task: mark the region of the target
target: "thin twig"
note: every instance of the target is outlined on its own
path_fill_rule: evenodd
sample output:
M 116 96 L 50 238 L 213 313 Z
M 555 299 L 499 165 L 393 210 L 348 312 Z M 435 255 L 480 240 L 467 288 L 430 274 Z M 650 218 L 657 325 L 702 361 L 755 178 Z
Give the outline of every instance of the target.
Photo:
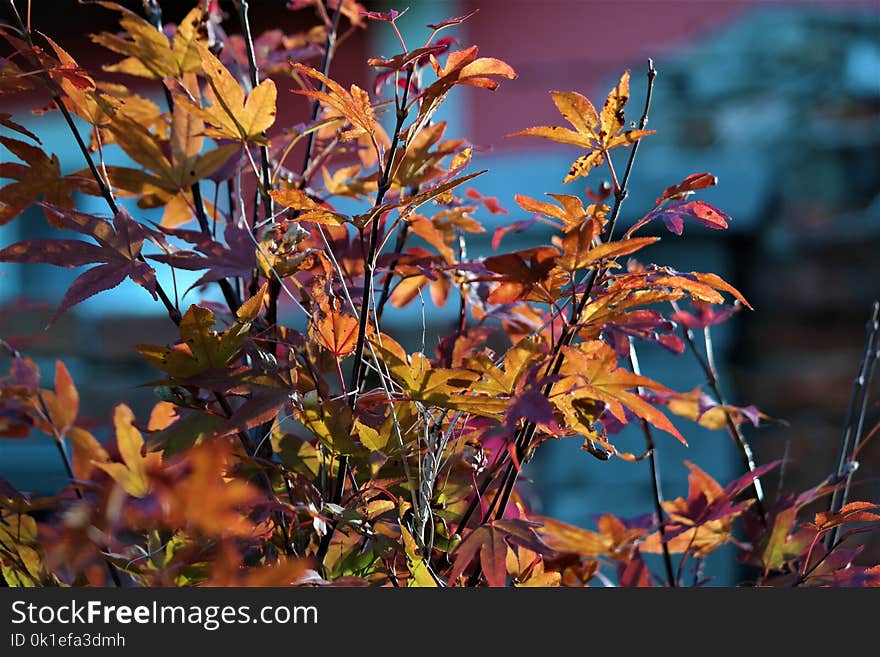
M 852 479 L 855 468 L 847 466 L 853 461 L 854 447 L 859 445 L 863 429 L 871 383 L 876 362 L 880 356 L 880 301 L 875 301 L 872 306 L 871 316 L 867 324 L 867 338 L 858 373 L 854 381 L 845 423 L 836 473 L 839 479 L 846 473 L 846 481 L 843 488 L 836 488 L 829 504 L 829 514 L 838 513 L 847 502 Z M 826 546 L 830 548 L 838 540 L 839 526 L 833 529 L 826 537 Z
M 655 445 L 651 428 L 645 419 L 641 419 L 641 426 L 646 441 L 652 486 L 652 498 L 657 519 L 665 570 L 670 587 L 675 588 L 676 582 L 667 541 L 665 535 L 665 525 L 663 503 L 663 496 Z M 637 353 L 631 337 L 629 343 L 630 350 L 629 355 L 630 368 L 634 374 L 641 376 L 641 372 Z M 638 387 L 639 394 L 644 394 L 644 388 Z
M 709 388 L 716 403 L 720 405 L 724 414 L 726 427 L 731 437 L 738 447 L 745 470 L 749 472 L 755 472 L 756 464 L 751 446 L 739 426 L 734 420 L 728 409 L 726 401 L 720 390 L 718 372 L 715 366 L 712 345 L 711 334 L 708 326 L 704 330 L 704 339 L 706 351 L 705 357 L 696 346 L 693 331 L 686 326 L 682 326 L 682 332 L 687 346 L 703 371 Z M 766 515 L 764 505 L 764 492 L 760 477 L 753 477 L 752 486 L 756 497 L 755 508 L 762 523 L 766 525 Z M 680 311 L 677 303 L 673 301 L 672 305 L 676 312 Z
M 248 17 L 249 5 L 248 0 L 237 0 L 236 3 L 241 24 L 249 66 L 250 82 L 252 89 L 259 85 L 259 71 L 256 62 L 253 39 Z M 268 146 L 260 145 L 260 173 L 263 184 L 259 186 L 264 206 L 265 219 L 269 220 L 274 214 L 274 205 L 272 197 L 268 193 L 271 188 L 271 175 L 269 161 Z M 256 227 L 257 219 L 256 214 L 253 219 Z

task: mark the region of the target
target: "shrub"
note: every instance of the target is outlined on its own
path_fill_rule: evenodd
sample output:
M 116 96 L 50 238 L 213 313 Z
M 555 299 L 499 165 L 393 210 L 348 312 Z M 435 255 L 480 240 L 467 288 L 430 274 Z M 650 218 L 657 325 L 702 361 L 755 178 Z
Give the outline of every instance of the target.
M 364 12 L 355 2 L 292 2 L 318 10 L 320 25 L 302 34 L 250 36 L 247 1 L 235 3 L 245 33 L 228 35 L 217 2 L 200 3 L 176 26 L 163 27 L 158 2 L 145 2 L 146 18 L 110 1 L 98 3 L 120 15 L 120 34 L 95 34 L 92 40 L 123 57 L 104 69 L 147 79 L 165 95 L 164 107 L 118 84 L 104 84 L 78 65 L 62 46 L 25 25 L 8 1 L 16 22 L 1 31 L 14 53 L 4 61 L 1 92 L 46 91 L 81 149 L 86 167 L 65 174 L 37 137 L 4 114 L 2 143 L 19 161 L 2 164 L 1 224 L 38 204 L 50 226 L 82 237 L 25 240 L 2 248 L 0 261 L 88 268 L 70 284 L 52 320 L 94 294 L 134 282 L 162 306 L 181 336 L 173 345 L 134 345 L 156 373 L 157 403 L 147 419 L 120 402 L 112 412 L 113 441 L 102 445 L 80 417 L 77 387 L 61 361 L 48 388 L 35 362 L 4 341 L 12 366 L 0 389 L 0 437 L 23 440 L 40 431 L 54 439 L 70 480 L 58 497 L 39 499 L 0 481 L 0 561 L 6 585 L 184 586 L 188 585 L 579 586 L 612 580 L 621 586 L 682 585 L 683 568 L 732 543 L 752 569 L 749 584 L 766 586 L 877 585 L 880 568 L 855 565 L 859 537 L 880 521 L 877 504 L 846 499 L 857 453 L 864 441 L 863 411 L 879 340 L 875 307 L 839 465 L 811 490 L 767 498 L 759 479 L 779 463 L 755 464 L 745 430 L 768 418 L 753 407 L 735 407 L 721 397 L 709 329 L 749 303 L 738 290 L 713 273 L 685 272 L 634 260 L 660 238 L 638 236 L 644 225 L 661 223 L 678 236 L 691 221 L 722 231 L 732 218 L 693 195 L 717 182 L 709 173 L 696 173 L 660 192 L 653 209 L 623 232 L 618 224 L 640 142 L 654 132 L 646 129 L 656 70 L 648 64 L 646 101 L 636 124 L 627 124 L 630 72 L 623 73 L 599 110 L 578 92 L 552 92 L 551 99 L 569 126 L 529 126 L 511 137 L 537 137 L 575 147 L 578 154 L 562 183 L 606 173 L 612 181 L 579 195 L 551 193 L 546 201 L 515 195 L 524 217 L 495 230 L 491 257 L 468 257 L 467 237 L 487 230 L 475 216 L 508 212 L 473 188 L 472 145 L 448 136 L 434 114 L 462 84 L 490 92 L 517 75 L 509 65 L 446 37 L 466 16 L 431 25 L 424 45 L 411 49 L 397 27 L 398 13 Z M 534 514 L 517 492 L 522 469 L 546 440 L 577 440 L 597 459 L 650 460 L 654 501 L 650 523 L 634 522 L 604 514 L 593 531 Z M 730 434 L 742 455 L 743 476 L 723 486 L 691 462 L 687 497 L 664 502 L 654 459 L 656 431 L 686 442 L 666 412 Z M 350 26 L 394 31 L 402 53 L 368 60 L 377 77 L 372 93 L 327 77 L 343 16 Z M 386 311 L 422 301 L 427 291 L 435 307 L 458 302 L 458 319 L 431 354 L 410 351 L 383 321 Z M 705 389 L 680 394 L 639 372 L 636 346 L 645 340 L 696 358 L 706 375 Z M 195 288 L 219 288 L 226 303 L 183 305 L 156 280 L 156 268 L 204 272 Z M 276 125 L 277 88 L 271 77 L 293 79 L 299 102 L 311 104 L 311 121 L 286 128 Z M 508 253 L 498 250 L 509 232 L 537 231 L 538 223 L 553 233 L 550 243 Z M 645 453 L 621 453 L 613 444 L 616 430 L 631 422 L 642 428 Z M 77 212 L 74 192 L 103 198 L 107 217 Z M 207 203 L 202 187 L 227 190 L 230 204 Z M 117 147 L 133 166 L 109 166 L 104 152 Z M 804 517 L 805 506 L 829 496 L 828 511 Z M 137 218 L 147 208 L 163 208 L 158 225 Z M 647 553 L 661 554 L 657 574 L 646 567 Z M 278 316 L 283 302 L 293 307 L 290 322 Z M 91 125 L 91 135 L 81 134 L 74 115 Z

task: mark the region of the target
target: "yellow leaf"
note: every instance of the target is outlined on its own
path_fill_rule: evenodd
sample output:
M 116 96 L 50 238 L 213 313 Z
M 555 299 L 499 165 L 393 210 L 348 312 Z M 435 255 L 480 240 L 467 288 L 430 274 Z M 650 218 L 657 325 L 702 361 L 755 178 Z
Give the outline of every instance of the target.
M 63 362 L 59 360 L 56 363 L 54 404 L 49 407 L 50 415 L 56 428 L 60 433 L 64 433 L 67 428 L 73 425 L 77 417 L 79 408 L 79 395 L 71 377 Z
M 79 427 L 71 427 L 66 434 L 72 446 L 72 466 L 76 479 L 84 481 L 89 479 L 94 468 L 95 462 L 105 462 L 109 460 L 109 456 L 105 450 L 91 433 Z
M 108 71 L 160 80 L 167 77 L 178 77 L 184 73 L 197 70 L 200 63 L 196 49 L 203 17 L 203 10 L 197 7 L 190 11 L 179 24 L 173 41 L 169 43 L 168 37 L 140 16 L 115 2 L 102 1 L 95 3 L 122 13 L 120 25 L 124 31 L 123 36 L 106 32 L 90 36 L 94 42 L 127 57 L 116 64 L 103 67 Z
M 413 578 L 409 579 L 409 586 L 414 587 L 428 587 L 435 588 L 439 586 L 431 575 L 423 557 L 419 554 L 419 550 L 412 535 L 403 524 L 400 524 L 401 536 L 403 540 L 407 565 Z
M 214 123 L 218 131 L 211 136 L 226 137 L 243 141 L 265 141 L 260 134 L 274 123 L 275 115 L 276 88 L 272 80 L 266 80 L 252 90 L 251 95 L 255 99 L 246 99 L 244 89 L 220 61 L 204 46 L 198 43 L 198 49 L 204 71 L 214 98 L 215 103 L 206 110 L 210 118 L 205 120 Z
M 327 206 L 320 204 L 313 200 L 302 190 L 293 188 L 271 190 L 270 195 L 279 204 L 297 211 L 295 215 L 289 216 L 289 220 L 298 221 L 308 221 L 321 224 L 334 225 L 341 225 L 348 219 L 343 215 L 335 212 Z
M 114 423 L 117 445 L 123 463 L 106 463 L 93 461 L 94 465 L 105 471 L 128 493 L 134 497 L 144 497 L 150 492 L 151 486 L 149 476 L 150 471 L 158 468 L 161 463 L 161 452 L 150 452 L 143 455 L 144 441 L 142 435 L 138 429 L 133 425 L 134 415 L 129 407 L 124 404 L 119 404 L 114 411 Z

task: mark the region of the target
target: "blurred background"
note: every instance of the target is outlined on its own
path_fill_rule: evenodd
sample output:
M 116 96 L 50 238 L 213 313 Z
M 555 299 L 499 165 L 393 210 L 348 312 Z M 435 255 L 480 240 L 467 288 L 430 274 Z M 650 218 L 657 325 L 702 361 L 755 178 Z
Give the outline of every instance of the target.
M 719 233 L 688 224 L 682 238 L 669 234 L 644 257 L 682 271 L 714 271 L 739 288 L 754 306 L 713 331 L 724 393 L 735 405 L 755 404 L 768 415 L 786 422 L 745 429 L 760 462 L 786 457 L 792 462 L 764 481 L 771 503 L 781 482 L 788 491 L 811 487 L 834 470 L 852 384 L 861 359 L 870 304 L 880 292 L 880 5 L 876 0 L 779 1 L 675 0 L 564 1 L 560 0 L 412 0 L 404 4 L 366 3 L 370 9 L 411 8 L 398 24 L 412 48 L 427 38 L 426 24 L 481 10 L 454 33 L 463 47 L 478 43 L 481 54 L 507 60 L 520 75 L 494 93 L 466 89 L 452 96 L 441 118 L 449 122 L 448 136 L 470 138 L 479 148 L 472 167 L 490 169 L 474 186 L 510 210 L 503 222 L 526 218 L 513 202 L 514 192 L 540 198 L 545 192 L 584 194 L 584 179 L 562 186 L 562 179 L 576 154 L 566 147 L 535 139 L 505 139 L 504 135 L 534 125 L 559 123 L 549 90 L 579 91 L 599 105 L 625 68 L 633 72 L 628 119 L 637 120 L 643 106 L 649 56 L 658 70 L 649 127 L 658 131 L 642 143 L 621 218 L 625 226 L 639 219 L 663 190 L 692 173 L 711 172 L 720 183 L 699 196 L 733 217 L 730 229 Z M 47 376 L 56 357 L 65 359 L 79 388 L 85 414 L 104 426 L 114 403 L 123 397 L 144 414 L 154 401 L 150 388 L 135 387 L 155 376 L 129 347 L 133 342 L 171 343 L 176 336 L 163 312 L 141 289 L 128 284 L 80 305 L 48 330 L 43 329 L 74 273 L 46 266 L 0 265 L 0 335 L 37 359 Z M 538 512 L 591 528 L 599 511 L 632 518 L 651 512 L 648 463 L 599 462 L 581 450 L 577 440 L 546 442 L 530 466 L 525 493 Z M 743 472 L 731 438 L 674 418 L 689 442 L 687 449 L 669 436 L 657 435 L 664 492 L 669 499 L 687 494 L 685 458 L 695 462 L 724 484 Z M 51 36 L 95 73 L 108 55 L 89 42 L 87 33 L 115 29 L 114 13 L 65 0 L 33 2 L 33 26 Z M 63 471 L 48 440 L 0 441 L 0 475 L 23 489 L 51 494 L 63 484 Z M 5 96 L 3 110 L 39 134 L 67 172 L 82 167 L 81 158 L 58 114 L 27 115 L 47 99 L 30 96 Z M 377 23 L 347 39 L 330 72 L 338 80 L 366 82 L 366 56 L 397 54 L 399 47 L 389 27 Z M 704 382 L 692 359 L 645 347 L 639 350 L 643 373 L 683 392 Z M 291 33 L 305 25 L 279 1 L 250 1 L 254 31 L 275 27 Z M 865 448 L 851 499 L 880 499 L 880 443 Z M 0 245 L 46 233 L 45 221 L 33 210 L 0 230 Z M 716 584 L 733 584 L 742 576 L 734 559 L 714 558 L 707 572 Z M 289 125 L 305 118 L 305 101 L 282 93 L 278 124 Z M 503 249 L 526 248 L 549 238 L 534 226 L 528 233 L 507 235 Z M 621 450 L 641 452 L 645 441 L 640 432 L 625 430 L 616 441 Z M 161 2 L 168 22 L 177 21 L 192 6 L 192 2 Z M 433 313 L 435 335 L 445 333 L 455 309 Z M 403 331 L 418 321 L 418 310 L 388 316 Z M 469 243 L 471 256 L 490 254 L 490 234 Z M 161 97 L 142 80 L 119 79 L 157 100 Z M 865 424 L 872 428 L 880 418 L 875 394 Z M 81 210 L 103 212 L 100 201 L 83 197 Z M 595 190 L 603 173 L 595 172 L 587 181 Z M 876 543 L 868 548 L 874 563 L 880 558 Z M 489 215 L 479 217 L 491 226 L 502 223 Z M 140 1 L 120 3 L 140 11 Z

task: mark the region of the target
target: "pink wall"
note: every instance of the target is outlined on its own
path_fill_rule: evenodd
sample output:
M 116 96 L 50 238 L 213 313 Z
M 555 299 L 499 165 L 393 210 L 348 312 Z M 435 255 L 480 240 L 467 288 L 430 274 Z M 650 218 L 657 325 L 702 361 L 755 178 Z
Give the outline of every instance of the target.
M 469 117 L 466 133 L 483 145 L 491 145 L 497 150 L 540 147 L 540 140 L 506 140 L 504 135 L 533 125 L 556 121 L 559 117 L 548 96 L 550 90 L 579 91 L 598 104 L 607 92 L 608 81 L 629 66 L 634 67 L 633 78 L 643 85 L 648 56 L 659 60 L 666 52 L 724 27 L 749 9 L 822 6 L 840 9 L 879 8 L 876 0 L 667 0 L 463 0 L 463 13 L 479 9 L 459 33 L 464 45 L 479 44 L 481 55 L 502 58 L 517 70 L 519 79 L 504 84 L 495 94 L 467 90 Z

